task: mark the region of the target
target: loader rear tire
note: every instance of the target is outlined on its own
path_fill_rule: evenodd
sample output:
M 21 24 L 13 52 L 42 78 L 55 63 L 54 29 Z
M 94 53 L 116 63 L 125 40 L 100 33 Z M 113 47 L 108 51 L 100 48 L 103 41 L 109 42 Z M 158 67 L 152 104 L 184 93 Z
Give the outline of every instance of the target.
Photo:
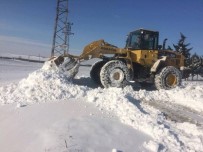
M 130 72 L 125 63 L 121 61 L 117 60 L 113 60 L 108 62 L 102 67 L 100 74 L 100 77 L 102 85 L 106 88 L 112 87 L 116 87 L 120 88 L 125 87 L 128 83 L 130 79 Z
M 155 86 L 158 90 L 162 89 L 169 90 L 181 85 L 182 75 L 181 77 L 181 72 L 176 68 L 172 66 L 168 66 L 163 68 L 155 75 Z
M 91 78 L 96 84 L 101 85 L 100 74 L 101 69 L 106 62 L 104 61 L 98 61 L 92 65 L 90 72 L 90 76 Z

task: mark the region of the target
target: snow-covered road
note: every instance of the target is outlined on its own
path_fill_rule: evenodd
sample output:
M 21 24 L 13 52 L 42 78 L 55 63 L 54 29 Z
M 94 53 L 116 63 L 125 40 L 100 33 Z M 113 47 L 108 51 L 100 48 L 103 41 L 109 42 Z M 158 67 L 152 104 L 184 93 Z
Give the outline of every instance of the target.
M 142 150 L 142 145 L 146 140 L 150 140 L 149 136 L 145 135 L 141 132 L 135 130 L 131 127 L 120 123 L 115 117 L 104 111 L 100 111 L 91 104 L 83 101 L 84 100 L 76 101 L 73 99 L 69 99 L 69 101 L 52 102 L 40 104 L 36 104 L 20 108 L 16 108 L 16 105 L 10 105 L 0 106 L 0 150 L 3 152 L 41 152 L 48 151 L 52 152 L 71 151 L 110 151 L 114 148 L 120 148 L 125 151 Z

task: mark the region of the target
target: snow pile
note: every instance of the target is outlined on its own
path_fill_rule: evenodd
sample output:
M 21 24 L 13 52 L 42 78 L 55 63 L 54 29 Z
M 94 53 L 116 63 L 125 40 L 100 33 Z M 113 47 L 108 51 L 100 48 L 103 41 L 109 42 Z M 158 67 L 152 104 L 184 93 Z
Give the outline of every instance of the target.
M 203 149 L 202 144 L 203 133 L 202 129 L 188 123 L 181 124 L 169 122 L 167 122 L 163 114 L 159 111 L 141 102 L 139 102 L 144 100 L 150 102 L 159 100 L 169 102 L 173 102 L 194 108 L 199 111 L 203 111 L 203 85 L 198 85 L 194 86 L 187 84 L 182 85 L 185 88 L 178 88 L 167 91 L 166 90 L 152 91 L 141 90 L 137 91 L 133 90 L 133 88 L 129 86 L 123 89 L 115 88 L 103 89 L 101 88 L 93 89 L 83 86 L 73 85 L 66 75 L 55 69 L 51 69 L 48 62 L 44 67 L 30 74 L 27 78 L 22 80 L 17 84 L 11 84 L 0 88 L 0 103 L 6 104 L 15 102 L 24 104 L 60 100 L 66 100 L 72 98 L 77 98 L 86 97 L 88 101 L 95 103 L 98 108 L 107 110 L 115 113 L 122 122 L 146 133 L 152 136 L 154 140 L 144 144 L 144 146 L 152 151 L 168 150 L 183 151 L 187 151 L 191 150 L 196 151 L 200 151 Z M 194 132 L 191 130 L 197 130 Z
M 57 69 L 50 68 L 50 62 L 46 62 L 42 68 L 30 74 L 27 78 L 22 80 L 17 84 L 11 84 L 0 88 L 0 103 L 6 104 L 15 102 L 26 103 L 44 102 L 48 101 L 57 100 L 62 100 L 70 98 L 77 98 L 84 97 L 88 91 L 92 90 L 92 89 L 84 86 L 80 86 L 72 84 L 70 79 L 68 73 L 65 74 Z M 189 83 L 184 83 L 182 88 L 177 88 L 170 90 L 157 90 L 153 91 L 141 90 L 136 91 L 132 89 L 125 92 L 131 97 L 129 98 L 135 99 L 139 101 L 145 101 L 150 102 L 157 101 L 161 101 L 179 104 L 183 105 L 196 110 L 203 113 L 203 83 L 196 85 Z M 124 100 L 130 100 L 126 95 L 122 96 L 118 94 L 119 98 L 124 98 Z M 100 92 L 109 92 L 104 89 L 100 89 L 99 93 Z M 93 94 L 91 98 L 97 98 Z M 115 93 L 116 87 L 115 90 L 110 91 Z M 113 89 L 111 88 L 106 90 Z
M 25 104 L 30 103 L 43 102 L 63 99 L 74 98 L 78 98 L 84 96 L 88 89 L 89 88 L 80 86 L 73 85 L 66 75 L 65 75 L 59 71 L 55 70 L 51 70 L 50 71 L 49 66 L 47 62 L 42 68 L 32 73 L 28 76 L 28 78 L 22 80 L 17 84 L 11 84 L 4 87 L 0 87 L 0 102 L 4 104 L 16 102 Z
M 179 104 L 193 109 L 199 112 L 203 112 L 203 83 L 193 84 L 195 83 L 186 83 L 186 82 L 180 87 L 178 87 L 171 90 L 163 90 L 147 91 L 145 90 L 133 91 L 133 96 L 135 99 L 150 102 L 157 101 L 161 101 Z
M 199 129 L 194 125 L 192 129 L 198 130 L 196 133 L 190 132 L 188 136 L 182 135 L 182 132 L 187 130 L 187 126 L 185 123 L 185 127 L 181 127 L 180 126 L 181 130 L 174 130 L 174 126 L 167 123 L 162 113 L 141 103 L 138 99 L 141 99 L 142 96 L 138 96 L 139 93 L 134 91 L 131 87 L 127 87 L 123 89 L 116 88 L 102 89 L 96 89 L 92 90 L 87 93 L 88 101 L 93 102 L 101 109 L 105 109 L 114 112 L 120 119 L 123 123 L 127 124 L 152 136 L 154 140 L 149 142 L 150 143 L 145 143 L 145 147 L 153 151 L 158 151 L 161 149 L 172 149 L 178 151 L 196 150 L 199 151 L 202 149 L 202 145 L 201 141 L 203 130 Z M 189 140 L 191 144 L 187 146 Z M 147 94 L 140 91 L 144 94 L 141 95 Z

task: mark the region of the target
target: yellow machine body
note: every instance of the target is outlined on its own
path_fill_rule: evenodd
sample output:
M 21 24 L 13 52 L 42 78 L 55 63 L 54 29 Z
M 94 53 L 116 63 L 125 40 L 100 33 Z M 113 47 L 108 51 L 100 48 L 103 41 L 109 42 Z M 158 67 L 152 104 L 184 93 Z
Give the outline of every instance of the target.
M 84 47 L 82 54 L 78 56 L 67 54 L 63 55 L 62 58 L 58 58 L 54 59 L 54 64 L 59 65 L 67 57 L 74 59 L 75 63 L 76 64 L 85 60 L 89 60 L 93 58 L 99 58 L 103 61 L 94 66 L 94 70 L 89 73 L 95 81 L 99 84 L 102 82 L 103 87 L 109 87 L 108 81 L 113 80 L 112 83 L 117 82 L 121 82 L 120 78 L 124 78 L 128 77 L 133 80 L 141 82 L 148 81 L 154 83 L 157 78 L 157 89 L 163 88 L 164 85 L 168 85 L 166 88 L 168 89 L 172 87 L 180 84 L 180 77 L 181 69 L 184 69 L 184 65 L 185 57 L 181 54 L 172 50 L 168 50 L 163 46 L 158 45 L 159 37 L 159 32 L 141 29 L 134 31 L 129 34 L 124 48 L 119 48 L 102 40 L 95 41 L 91 43 Z M 117 64 L 122 65 L 122 67 L 126 64 L 127 70 L 123 68 L 123 75 L 119 67 L 112 72 L 116 72 L 110 75 L 114 77 L 104 78 L 110 71 L 106 73 L 104 72 L 109 64 L 113 64 L 116 68 Z M 161 84 L 163 80 L 160 80 L 158 75 L 164 74 L 164 72 L 160 73 L 160 72 L 165 70 L 165 67 L 169 67 L 166 69 L 170 74 L 165 76 L 168 78 L 164 78 L 163 77 L 165 84 Z M 102 79 L 100 83 L 100 71 L 104 65 Z M 71 63 L 67 62 L 68 64 L 65 65 L 67 70 L 69 63 L 71 66 Z M 123 87 L 125 81 L 122 81 Z M 176 72 L 170 72 L 174 70 Z M 127 74 L 128 76 L 123 76 Z M 95 75 L 94 73 L 98 73 Z

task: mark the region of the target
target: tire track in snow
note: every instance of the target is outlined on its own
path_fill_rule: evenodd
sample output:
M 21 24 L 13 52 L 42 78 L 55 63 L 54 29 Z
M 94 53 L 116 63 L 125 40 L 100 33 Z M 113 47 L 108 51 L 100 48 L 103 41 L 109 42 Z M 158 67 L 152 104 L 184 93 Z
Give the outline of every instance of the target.
M 198 125 L 199 126 L 203 126 L 203 114 L 199 112 L 184 106 L 173 103 L 161 101 L 142 101 L 143 103 L 153 107 L 156 109 L 161 110 L 159 111 L 163 112 L 167 119 L 169 119 L 176 122 L 187 122 Z

